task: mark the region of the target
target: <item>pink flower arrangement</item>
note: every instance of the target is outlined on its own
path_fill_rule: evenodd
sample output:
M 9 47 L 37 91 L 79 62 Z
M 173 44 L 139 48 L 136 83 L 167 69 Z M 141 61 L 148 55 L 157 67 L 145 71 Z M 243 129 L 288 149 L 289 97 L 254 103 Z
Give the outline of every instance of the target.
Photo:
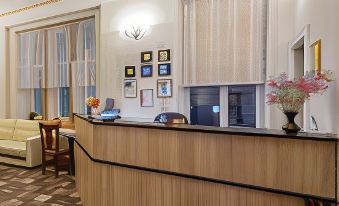
M 287 74 L 285 73 L 280 74 L 277 78 L 273 78 L 268 81 L 267 85 L 270 91 L 266 96 L 268 105 L 278 104 L 280 109 L 284 112 L 298 112 L 302 107 L 307 99 L 311 98 L 311 94 L 321 94 L 327 90 L 328 86 L 328 82 L 333 81 L 333 75 L 331 71 L 325 71 L 316 75 L 314 72 L 309 72 L 305 75 L 301 77 L 297 78 L 293 80 L 289 80 Z

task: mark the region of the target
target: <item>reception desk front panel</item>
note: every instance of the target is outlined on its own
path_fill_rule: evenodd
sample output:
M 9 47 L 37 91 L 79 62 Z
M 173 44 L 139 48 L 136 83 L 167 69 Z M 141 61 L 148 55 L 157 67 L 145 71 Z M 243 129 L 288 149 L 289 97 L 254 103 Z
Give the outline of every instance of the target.
M 306 135 L 293 137 L 275 133 L 272 129 L 271 137 L 268 130 L 262 131 L 262 137 L 253 130 L 249 131 L 233 130 L 222 131 L 218 128 L 204 127 L 199 128 L 187 126 L 167 126 L 155 124 L 143 124 L 122 122 L 116 123 L 104 123 L 88 120 L 85 116 L 77 115 L 75 121 L 77 135 L 76 154 L 76 179 L 77 187 L 84 205 L 127 205 L 146 205 L 191 206 L 233 205 L 304 205 L 304 199 L 313 199 L 332 203 L 336 201 L 336 165 L 337 142 L 335 136 L 322 136 Z

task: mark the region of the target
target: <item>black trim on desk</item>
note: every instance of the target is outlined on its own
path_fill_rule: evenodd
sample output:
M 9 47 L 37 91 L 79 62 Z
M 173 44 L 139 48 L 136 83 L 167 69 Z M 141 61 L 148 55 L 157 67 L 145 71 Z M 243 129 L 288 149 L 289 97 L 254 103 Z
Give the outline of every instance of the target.
M 93 158 L 82 146 L 76 139 L 75 141 L 76 143 L 91 161 L 98 163 L 119 167 L 137 170 L 147 172 L 157 173 L 160 174 L 173 176 L 190 179 L 213 183 L 231 186 L 239 187 L 254 190 L 271 193 L 296 197 L 306 199 L 304 198 L 328 202 L 329 203 L 337 203 L 337 198 L 331 198 L 318 196 L 307 194 L 288 191 L 283 190 L 264 187 L 240 183 L 229 181 L 211 178 L 199 176 L 180 173 L 164 170 L 157 169 L 138 166 L 120 163 L 103 160 Z
M 278 130 L 263 129 L 251 128 L 226 128 L 205 126 L 191 125 L 167 125 L 156 123 L 149 123 L 127 122 L 105 122 L 91 118 L 91 119 L 84 116 L 85 115 L 74 114 L 75 116 L 88 122 L 94 125 L 111 126 L 123 127 L 146 128 L 151 129 L 170 130 L 174 131 L 195 132 L 207 133 L 216 134 L 226 134 L 244 136 L 255 136 L 266 137 L 287 139 L 300 140 L 316 141 L 337 142 L 338 140 L 337 136 L 329 134 L 329 135 L 324 134 L 310 133 L 287 134 L 282 131 Z

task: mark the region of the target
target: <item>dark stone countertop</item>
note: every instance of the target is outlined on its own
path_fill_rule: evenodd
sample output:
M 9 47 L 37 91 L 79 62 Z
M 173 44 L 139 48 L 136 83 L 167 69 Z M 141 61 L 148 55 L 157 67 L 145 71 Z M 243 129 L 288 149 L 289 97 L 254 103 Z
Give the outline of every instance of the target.
M 111 126 L 130 127 L 155 129 L 172 130 L 190 132 L 215 133 L 213 134 L 226 134 L 244 136 L 259 136 L 268 137 L 283 138 L 304 140 L 325 141 L 332 141 L 336 142 L 338 139 L 337 135 L 333 134 L 312 133 L 300 132 L 297 134 L 286 134 L 283 130 L 279 130 L 258 128 L 242 128 L 220 127 L 206 126 L 196 125 L 174 124 L 152 123 L 148 122 L 144 122 L 126 121 L 122 119 L 118 119 L 113 122 L 104 122 L 104 121 L 91 118 L 90 119 L 88 115 L 74 114 L 76 116 L 87 121 L 92 124 L 96 125 Z

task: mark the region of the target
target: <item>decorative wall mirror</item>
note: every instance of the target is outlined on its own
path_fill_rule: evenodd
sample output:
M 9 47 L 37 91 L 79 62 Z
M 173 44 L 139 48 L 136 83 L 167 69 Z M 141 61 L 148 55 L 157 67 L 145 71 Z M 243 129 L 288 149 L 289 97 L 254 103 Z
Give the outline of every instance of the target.
M 317 41 L 313 43 L 310 47 L 311 57 L 311 68 L 315 70 L 315 72 L 319 74 L 321 71 L 321 40 L 317 40 Z

